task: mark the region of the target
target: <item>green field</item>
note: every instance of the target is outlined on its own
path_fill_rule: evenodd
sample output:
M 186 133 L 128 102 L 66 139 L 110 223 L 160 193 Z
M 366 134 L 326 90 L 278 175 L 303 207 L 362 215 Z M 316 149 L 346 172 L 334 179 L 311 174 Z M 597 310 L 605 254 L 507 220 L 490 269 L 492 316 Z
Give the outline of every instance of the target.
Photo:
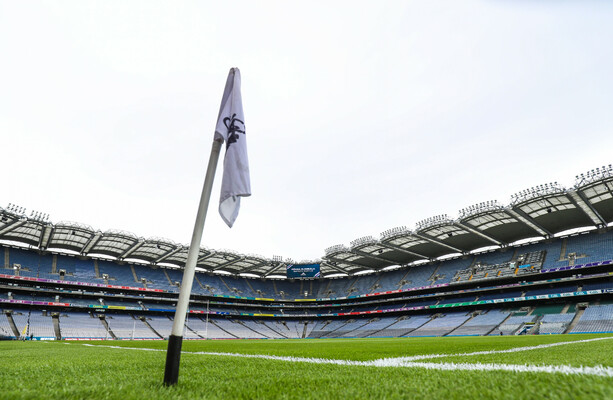
M 613 335 L 553 335 L 542 336 L 298 340 L 217 340 L 184 342 L 179 384 L 175 387 L 162 387 L 165 351 L 143 351 L 138 348 L 165 350 L 167 343 L 162 341 L 24 342 L 0 342 L 0 399 L 272 399 L 276 398 L 303 399 L 387 398 L 446 399 L 613 399 Z M 608 339 L 539 348 L 533 346 L 574 341 L 582 341 L 595 338 Z M 553 371 L 562 366 L 571 366 L 567 374 Z M 264 355 L 283 357 L 279 359 L 259 358 Z M 457 354 L 497 351 L 491 354 Z M 213 355 L 206 352 L 235 353 Z M 523 371 L 535 366 L 540 370 Z M 308 358 L 296 360 L 289 357 Z

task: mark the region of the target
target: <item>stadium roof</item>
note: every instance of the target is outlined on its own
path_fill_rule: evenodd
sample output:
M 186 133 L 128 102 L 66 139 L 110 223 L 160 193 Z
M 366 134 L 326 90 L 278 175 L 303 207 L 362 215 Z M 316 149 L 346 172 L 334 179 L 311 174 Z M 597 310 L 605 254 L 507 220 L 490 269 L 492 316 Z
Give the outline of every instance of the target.
M 513 194 L 510 205 L 503 205 L 495 201 L 480 203 L 460 210 L 457 218 L 441 215 L 425 219 L 417 223 L 414 231 L 402 226 L 382 232 L 379 239 L 368 236 L 351 241 L 350 246 L 338 245 L 327 248 L 322 260 L 304 261 L 300 263 L 321 263 L 322 277 L 340 273 L 352 275 L 357 273 L 399 265 L 403 266 L 433 260 L 439 257 L 467 254 L 478 249 L 504 247 L 523 239 L 536 238 L 545 239 L 575 228 L 604 228 L 613 222 L 613 167 L 609 165 L 577 176 L 575 185 L 568 190 L 557 183 L 541 185 Z M 183 267 L 187 258 L 188 247 L 163 238 L 142 238 L 128 232 L 110 230 L 103 232 L 83 224 L 68 222 L 50 223 L 48 215 L 33 211 L 28 217 L 23 208 L 10 204 L 6 209 L 0 208 L 0 240 L 23 244 L 35 249 L 65 251 L 83 256 L 100 256 L 119 261 L 134 261 L 146 264 Z M 219 271 L 235 274 L 251 274 L 261 277 L 284 274 L 285 266 L 296 262 L 278 257 L 268 258 L 258 255 L 242 254 L 232 251 L 201 248 L 196 267 L 212 272 Z

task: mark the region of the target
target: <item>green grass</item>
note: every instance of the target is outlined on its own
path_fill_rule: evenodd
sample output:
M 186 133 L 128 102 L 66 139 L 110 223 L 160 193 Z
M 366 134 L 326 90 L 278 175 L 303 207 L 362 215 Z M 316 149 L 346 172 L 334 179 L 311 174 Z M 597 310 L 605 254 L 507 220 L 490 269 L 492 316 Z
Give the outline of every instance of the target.
M 613 399 L 613 378 L 579 375 L 535 373 L 456 371 L 443 371 L 401 367 L 380 368 L 376 367 L 297 363 L 259 359 L 248 359 L 184 353 L 182 357 L 179 385 L 170 388 L 162 386 L 165 353 L 105 348 L 109 345 L 164 349 L 168 343 L 160 341 L 109 341 L 88 343 L 99 346 L 83 346 L 83 342 L 0 342 L 0 399 L 295 399 L 405 398 L 426 399 Z M 428 354 L 452 354 L 489 350 L 497 350 L 606 336 L 602 335 L 553 335 L 547 336 L 472 337 L 385 339 L 275 340 L 186 341 L 182 347 L 185 352 L 205 351 L 327 358 L 364 361 L 384 358 Z M 429 362 L 493 363 L 547 365 L 600 365 L 613 367 L 613 339 L 516 353 L 455 357 L 425 360 Z

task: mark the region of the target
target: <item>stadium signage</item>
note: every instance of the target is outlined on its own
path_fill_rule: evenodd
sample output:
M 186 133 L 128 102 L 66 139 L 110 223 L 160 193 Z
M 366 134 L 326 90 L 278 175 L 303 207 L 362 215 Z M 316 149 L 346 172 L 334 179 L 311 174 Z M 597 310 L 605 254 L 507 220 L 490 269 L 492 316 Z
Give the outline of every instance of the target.
M 320 278 L 320 264 L 288 264 L 286 267 L 286 274 L 287 278 L 296 279 Z
M 165 292 L 161 289 L 151 289 L 139 287 L 122 286 L 80 282 L 66 281 L 62 280 L 46 279 L 12 275 L 0 274 L 0 278 L 7 278 L 26 281 L 41 282 L 61 284 L 65 284 L 82 286 L 97 287 L 120 289 L 134 290 L 138 291 L 157 292 Z

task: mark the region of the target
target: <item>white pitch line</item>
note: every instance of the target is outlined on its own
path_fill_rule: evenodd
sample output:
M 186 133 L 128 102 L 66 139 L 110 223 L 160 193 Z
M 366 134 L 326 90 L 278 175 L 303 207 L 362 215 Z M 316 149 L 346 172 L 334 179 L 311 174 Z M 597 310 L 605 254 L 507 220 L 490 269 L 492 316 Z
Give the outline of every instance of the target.
M 503 350 L 482 351 L 469 353 L 447 354 L 434 354 L 408 357 L 388 358 L 367 361 L 363 361 L 317 358 L 234 353 L 214 352 L 181 352 L 185 354 L 221 356 L 230 357 L 273 360 L 287 362 L 298 362 L 314 364 L 321 364 L 351 366 L 388 367 L 420 368 L 449 371 L 461 370 L 472 371 L 500 371 L 546 373 L 557 373 L 569 375 L 589 375 L 607 377 L 613 377 L 613 368 L 601 366 L 587 367 L 575 367 L 567 365 L 527 365 L 480 363 L 437 363 L 413 362 L 417 360 L 436 358 L 479 355 L 508 353 L 541 349 L 577 343 L 582 343 L 612 339 L 613 337 L 598 338 L 554 343 L 542 345 L 520 347 Z M 140 348 L 119 346 L 95 345 L 81 343 L 82 345 L 92 347 L 101 347 L 117 349 L 159 352 L 166 352 L 162 349 Z
M 404 357 L 392 358 L 393 360 L 410 361 L 429 359 L 453 357 L 459 357 L 479 355 L 500 354 L 536 350 L 578 343 L 584 343 L 603 340 L 609 340 L 613 339 L 613 336 L 609 337 L 604 337 L 572 341 L 560 342 L 532 346 L 518 347 L 502 350 L 494 350 L 465 353 L 447 354 L 432 354 L 412 356 Z

